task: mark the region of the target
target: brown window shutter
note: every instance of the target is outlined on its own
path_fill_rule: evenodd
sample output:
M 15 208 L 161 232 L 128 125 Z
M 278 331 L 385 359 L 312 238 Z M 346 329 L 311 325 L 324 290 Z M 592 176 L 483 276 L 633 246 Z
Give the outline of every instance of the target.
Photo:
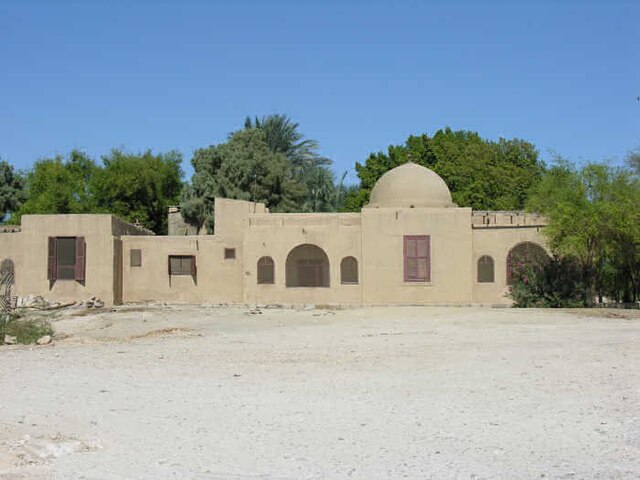
M 75 280 L 80 281 L 85 281 L 86 257 L 86 245 L 84 237 L 76 237 L 76 248 L 75 271 Z
M 56 237 L 48 237 L 48 280 L 56 280 L 57 278 L 56 251 Z
M 430 240 L 430 236 L 426 236 L 425 240 L 426 246 L 426 280 L 427 282 L 431 282 L 431 257 Z
M 193 256 L 191 258 L 191 275 L 196 277 L 197 273 L 196 258 L 197 257 Z

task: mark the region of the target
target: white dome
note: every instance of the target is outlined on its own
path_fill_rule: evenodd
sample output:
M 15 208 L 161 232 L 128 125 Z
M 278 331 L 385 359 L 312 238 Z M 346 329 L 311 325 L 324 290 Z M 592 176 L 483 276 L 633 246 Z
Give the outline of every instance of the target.
M 449 190 L 443 179 L 433 171 L 415 163 L 410 162 L 399 166 L 385 173 L 377 182 L 371 192 L 368 208 L 396 208 L 455 207 Z

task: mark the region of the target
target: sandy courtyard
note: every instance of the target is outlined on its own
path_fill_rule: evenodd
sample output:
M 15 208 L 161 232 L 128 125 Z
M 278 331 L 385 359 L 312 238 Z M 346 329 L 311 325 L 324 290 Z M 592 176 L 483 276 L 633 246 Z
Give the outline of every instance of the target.
M 263 309 L 259 314 L 244 307 L 154 306 L 126 306 L 98 313 L 64 312 L 53 323 L 59 338 L 54 345 L 39 347 L 3 347 L 0 352 L 3 382 L 0 391 L 0 478 L 5 479 L 386 479 L 640 479 L 640 318 L 637 312 L 572 312 L 510 309 L 409 307 L 338 310 Z

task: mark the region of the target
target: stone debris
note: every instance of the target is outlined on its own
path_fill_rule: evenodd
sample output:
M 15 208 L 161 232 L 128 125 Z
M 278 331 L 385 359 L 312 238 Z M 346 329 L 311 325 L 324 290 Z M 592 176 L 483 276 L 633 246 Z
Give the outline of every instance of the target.
M 39 338 L 36 343 L 39 345 L 46 345 L 51 343 L 52 342 L 52 338 L 50 335 L 46 335 Z
M 8 345 L 12 345 L 17 344 L 17 337 L 6 334 L 5 333 L 4 342 L 4 343 Z
M 102 308 L 105 306 L 105 302 L 98 297 L 93 296 L 90 300 L 84 301 L 76 301 L 64 302 L 46 299 L 40 295 L 29 295 L 25 297 L 17 297 L 15 304 L 16 308 L 47 310 L 53 310 L 65 308 L 73 306 L 88 308 Z
M 105 305 L 104 301 L 103 301 L 99 298 L 94 296 L 91 299 L 84 302 L 80 302 L 80 306 L 82 306 L 86 308 L 103 308 Z

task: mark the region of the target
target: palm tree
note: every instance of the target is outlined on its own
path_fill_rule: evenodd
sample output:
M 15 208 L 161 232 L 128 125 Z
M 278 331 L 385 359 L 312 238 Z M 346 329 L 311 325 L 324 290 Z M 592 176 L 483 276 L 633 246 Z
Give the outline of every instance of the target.
M 310 139 L 304 139 L 304 135 L 298 131 L 299 124 L 294 122 L 284 114 L 272 114 L 261 118 L 255 117 L 253 121 L 249 116 L 245 121 L 245 129 L 260 129 L 265 133 L 266 141 L 270 149 L 275 152 L 284 154 L 290 160 L 294 174 L 299 176 L 306 169 L 323 165 L 331 165 L 331 160 L 318 154 L 318 150 L 319 146 L 317 141 Z

